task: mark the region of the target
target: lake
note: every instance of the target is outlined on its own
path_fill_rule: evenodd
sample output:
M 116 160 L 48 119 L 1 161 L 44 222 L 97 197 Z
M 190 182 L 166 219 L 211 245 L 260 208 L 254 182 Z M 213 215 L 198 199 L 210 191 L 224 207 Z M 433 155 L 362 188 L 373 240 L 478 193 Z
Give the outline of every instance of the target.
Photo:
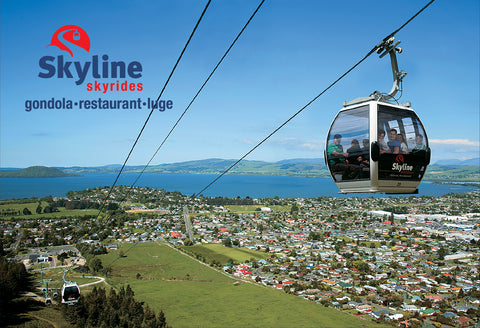
M 340 194 L 338 189 L 331 179 L 323 178 L 313 178 L 282 176 L 233 175 L 225 175 L 203 193 L 204 196 L 243 197 L 260 198 L 273 197 L 277 196 L 281 198 L 307 198 L 323 196 L 331 196 L 340 198 L 357 197 L 388 197 L 392 195 L 376 194 Z M 49 195 L 54 197 L 63 196 L 70 190 L 75 191 L 102 186 L 112 186 L 117 174 L 86 174 L 79 177 L 33 178 L 0 178 L 0 199 L 43 197 Z M 149 187 L 171 191 L 178 191 L 186 195 L 191 195 L 198 192 L 214 179 L 217 175 L 185 174 L 143 174 L 136 186 Z M 457 193 L 471 191 L 478 188 L 458 185 L 442 185 L 434 184 L 428 181 L 423 181 L 419 187 L 419 195 L 432 196 L 440 196 L 453 192 Z M 131 185 L 138 174 L 134 173 L 120 175 L 117 185 Z

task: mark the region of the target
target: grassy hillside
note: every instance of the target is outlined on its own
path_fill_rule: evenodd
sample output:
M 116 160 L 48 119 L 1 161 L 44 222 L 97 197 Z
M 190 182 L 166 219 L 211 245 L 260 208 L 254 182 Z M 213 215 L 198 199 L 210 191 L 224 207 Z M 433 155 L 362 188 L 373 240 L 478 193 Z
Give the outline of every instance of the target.
M 447 181 L 480 181 L 480 168 L 477 166 L 469 166 L 465 165 L 461 166 L 430 165 L 427 169 L 424 179 L 428 180 Z
M 238 285 L 234 284 L 235 280 L 198 262 L 167 246 L 151 243 L 140 243 L 133 247 L 127 244 L 117 251 L 101 256 L 104 265 L 112 264 L 112 276 L 108 281 L 118 286 L 130 284 L 138 299 L 147 303 L 158 312 L 161 308 L 165 313 L 168 324 L 174 327 L 360 327 L 378 327 L 374 323 L 299 298 L 271 288 L 250 283 L 242 282 Z M 126 257 L 117 257 L 121 249 L 125 252 Z M 135 278 L 139 272 L 140 279 Z
M 36 214 L 36 209 L 38 205 L 38 202 L 18 203 L 9 203 L 4 201 L 0 201 L 0 220 L 5 219 L 11 219 L 12 217 L 18 219 L 38 219 L 48 217 L 48 218 L 55 217 L 77 217 L 87 215 L 94 215 L 98 214 L 98 209 L 75 209 L 69 210 L 64 207 L 58 207 L 58 212 Z M 30 215 L 24 215 L 22 211 L 25 208 L 29 209 L 32 214 Z M 42 200 L 41 205 L 42 209 L 49 204 Z
M 243 248 L 232 248 L 226 247 L 220 244 L 207 244 L 203 245 L 185 246 L 181 247 L 188 253 L 198 255 L 204 258 L 206 263 L 212 263 L 212 261 L 225 265 L 232 261 L 232 260 L 238 263 L 249 261 L 252 259 L 258 260 L 266 258 L 265 253 L 247 249 Z

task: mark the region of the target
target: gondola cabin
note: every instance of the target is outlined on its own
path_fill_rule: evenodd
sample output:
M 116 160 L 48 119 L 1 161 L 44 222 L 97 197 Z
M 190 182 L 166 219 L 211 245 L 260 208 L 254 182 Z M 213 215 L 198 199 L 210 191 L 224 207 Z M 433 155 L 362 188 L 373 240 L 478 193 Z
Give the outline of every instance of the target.
M 421 121 L 413 110 L 408 107 L 375 100 L 367 99 L 347 106 L 338 113 L 331 126 L 327 138 L 325 156 L 326 164 L 337 187 L 344 193 L 382 193 L 403 194 L 416 193 L 430 160 L 430 150 L 426 133 Z
M 75 304 L 79 301 L 80 297 L 80 289 L 77 283 L 76 282 L 66 281 L 63 285 L 61 291 L 61 302 L 65 304 L 69 304 L 71 305 Z

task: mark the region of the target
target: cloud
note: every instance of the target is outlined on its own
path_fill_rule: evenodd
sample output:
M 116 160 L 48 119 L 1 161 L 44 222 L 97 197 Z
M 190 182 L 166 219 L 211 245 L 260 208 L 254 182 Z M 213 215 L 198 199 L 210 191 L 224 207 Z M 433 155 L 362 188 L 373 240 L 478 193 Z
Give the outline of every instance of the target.
M 245 144 L 249 145 L 253 145 L 255 143 L 251 140 L 247 139 L 243 138 L 244 139 L 239 139 L 239 142 Z
M 465 160 L 480 157 L 480 141 L 473 141 L 466 139 L 429 139 L 429 143 L 432 150 L 432 157 L 437 160 L 444 159 L 456 159 Z
M 478 141 L 471 141 L 467 139 L 429 139 L 429 143 L 433 145 L 448 145 L 467 146 L 471 146 L 480 147 L 480 142 Z
M 295 138 L 285 138 L 283 139 L 271 141 L 271 144 L 290 150 L 309 151 L 323 151 L 325 145 L 324 141 L 310 140 L 302 140 Z

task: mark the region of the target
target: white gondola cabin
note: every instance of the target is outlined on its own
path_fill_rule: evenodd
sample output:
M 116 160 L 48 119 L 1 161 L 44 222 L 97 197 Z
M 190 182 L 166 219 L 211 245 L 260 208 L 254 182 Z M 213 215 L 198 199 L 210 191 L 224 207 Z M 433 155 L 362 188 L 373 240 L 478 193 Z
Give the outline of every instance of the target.
M 414 111 L 408 107 L 372 100 L 366 101 L 344 107 L 337 115 L 332 124 L 327 137 L 327 148 L 325 152 L 325 160 L 334 181 L 340 190 L 345 193 L 415 193 L 430 160 L 430 151 L 425 130 L 420 120 Z
M 65 304 L 69 304 L 71 305 L 75 304 L 79 301 L 80 297 L 80 289 L 77 283 L 69 281 L 65 281 L 62 287 L 61 292 L 61 302 Z
M 395 38 L 391 37 L 384 40 L 375 47 L 381 58 L 388 53 L 390 57 L 393 76 L 393 87 L 387 95 L 376 91 L 368 97 L 358 98 L 345 104 L 335 118 L 328 132 L 324 159 L 333 179 L 342 193 L 418 193 L 417 188 L 423 177 L 430 160 L 431 154 L 425 129 L 417 115 L 410 107 L 410 103 L 400 105 L 391 103 L 396 93 L 401 90 L 402 79 L 407 73 L 399 71 L 396 56 L 396 52 L 401 53 L 402 49 L 396 47 L 400 42 L 393 43 Z

